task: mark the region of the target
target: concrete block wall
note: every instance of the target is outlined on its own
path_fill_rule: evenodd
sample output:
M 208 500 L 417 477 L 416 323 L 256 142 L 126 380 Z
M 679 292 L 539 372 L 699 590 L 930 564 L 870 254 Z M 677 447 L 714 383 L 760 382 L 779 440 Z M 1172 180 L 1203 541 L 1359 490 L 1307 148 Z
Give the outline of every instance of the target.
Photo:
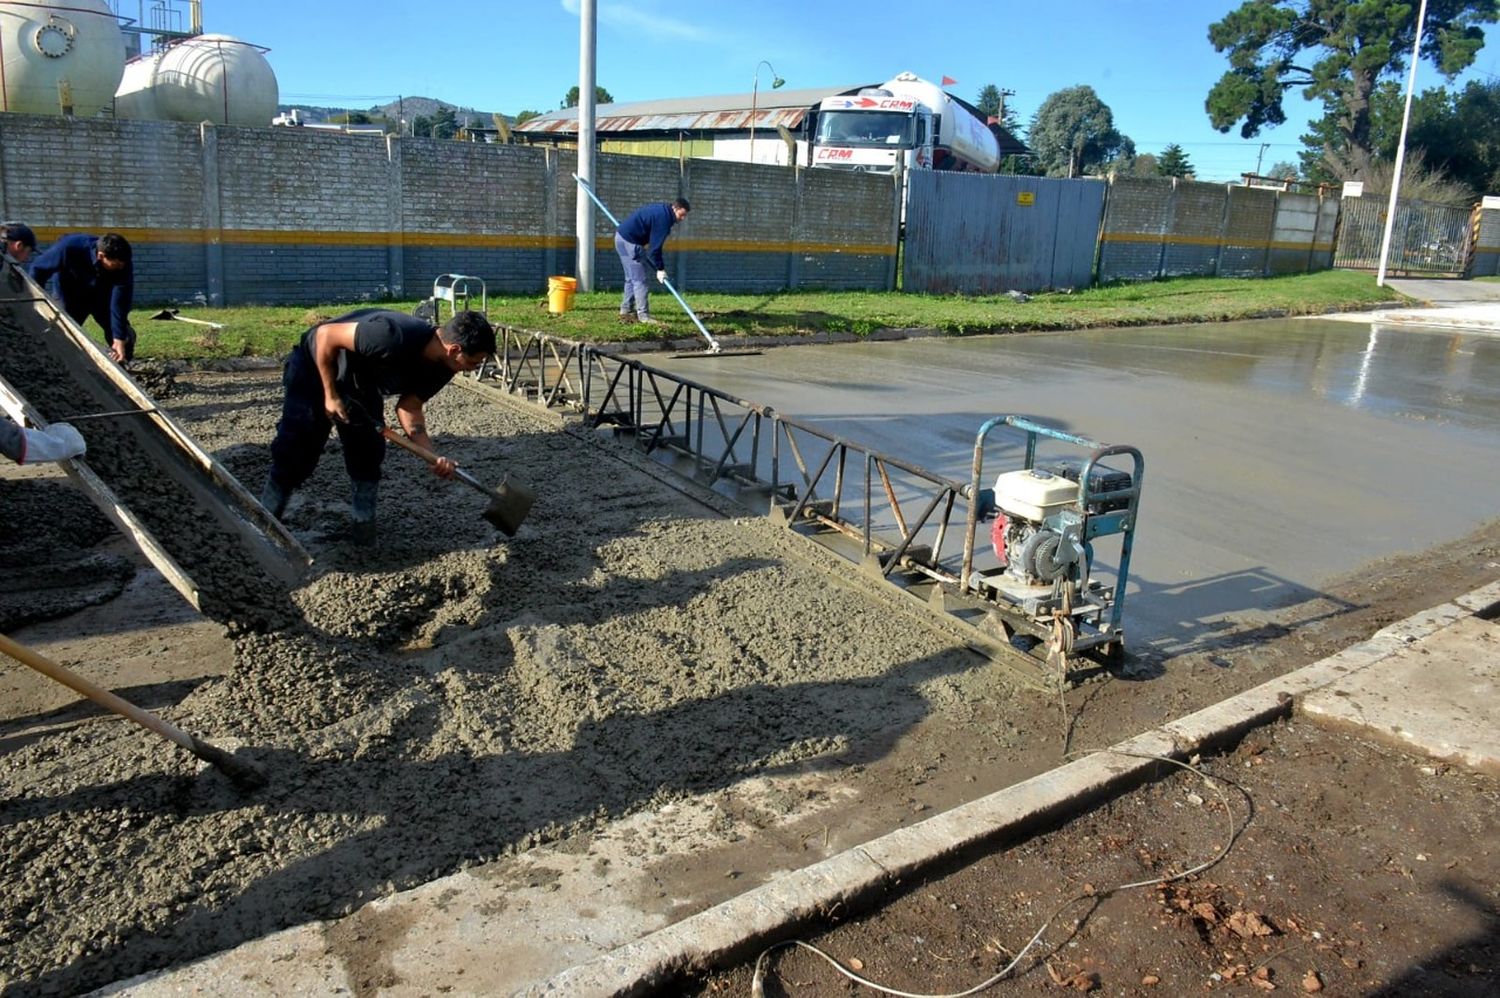
M 205 233 L 208 243 L 219 242 L 222 256 L 222 296 L 225 303 L 317 302 L 353 298 L 375 300 L 392 293 L 387 254 L 393 231 L 388 189 L 391 166 L 386 143 L 379 139 L 289 128 L 205 128 L 203 154 L 215 159 L 218 185 L 205 195 L 218 201 L 218 233 Z
M 1171 181 L 1116 176 L 1111 178 L 1106 199 L 1104 220 L 1101 231 L 1098 276 L 1099 282 L 1153 280 L 1161 275 L 1163 243 L 1172 217 L 1173 185 Z
M 1102 282 L 1188 275 L 1251 276 L 1305 272 L 1332 267 L 1338 201 L 1272 190 L 1167 179 L 1114 177 L 1110 181 L 1100 242 L 1098 279 Z
M 458 273 L 481 277 L 491 292 L 543 292 L 548 275 L 574 273 L 575 154 L 570 151 L 349 135 L 290 128 L 241 128 L 0 114 L 0 217 L 28 221 L 44 241 L 69 231 L 118 231 L 130 238 L 137 252 L 137 298 L 143 302 L 294 303 L 425 296 L 438 275 Z M 771 290 L 797 286 L 867 288 L 893 287 L 897 226 L 890 178 L 843 175 L 806 180 L 808 171 L 712 161 L 600 155 L 598 190 L 619 217 L 647 202 L 685 195 L 696 211 L 668 245 L 669 272 L 684 289 Z M 613 227 L 600 213 L 595 241 L 596 277 L 603 286 L 620 286 L 620 268 L 612 246 Z
M 193 125 L 4 114 L 0 116 L 0 219 L 26 221 L 36 232 L 42 249 L 62 235 L 80 231 L 98 234 L 115 230 L 131 241 L 138 275 L 137 296 L 146 300 L 203 300 L 206 274 L 202 242 L 193 236 L 206 222 L 202 192 L 204 168 L 198 125 Z
M 1274 192 L 1274 207 L 1272 217 L 1272 232 L 1266 267 L 1271 274 L 1301 273 L 1313 269 L 1312 262 L 1317 246 L 1318 226 L 1322 201 L 1315 195 L 1286 192 Z
M 1224 242 L 1218 273 L 1223 276 L 1262 276 L 1268 273 L 1269 255 L 1276 224 L 1278 192 L 1268 189 L 1236 186 L 1227 188 L 1229 196 L 1222 238 Z
M 1225 235 L 1229 195 L 1229 188 L 1224 185 L 1173 179 L 1169 224 L 1163 240 L 1161 276 L 1205 276 L 1214 274 L 1218 271 L 1220 251 Z
M 797 287 L 813 289 L 844 289 L 882 290 L 895 288 L 896 247 L 900 221 L 900 207 L 894 177 L 829 170 L 802 170 L 793 265 Z

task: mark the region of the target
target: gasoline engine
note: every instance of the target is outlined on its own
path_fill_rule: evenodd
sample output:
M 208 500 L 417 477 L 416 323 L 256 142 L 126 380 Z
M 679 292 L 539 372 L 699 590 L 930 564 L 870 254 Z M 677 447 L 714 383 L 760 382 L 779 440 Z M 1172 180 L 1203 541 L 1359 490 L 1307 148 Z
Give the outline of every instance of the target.
M 1123 606 L 1144 466 L 1139 450 L 1128 445 L 1107 445 L 1018 416 L 992 418 L 981 428 L 975 447 L 969 524 L 961 591 L 983 598 L 989 615 L 1012 640 L 1025 636 L 1040 642 L 1050 665 L 1064 673 L 1068 662 L 1081 653 L 1110 662 L 1122 660 L 1124 648 Z M 985 441 L 991 430 L 1004 427 L 1025 433 L 1024 467 L 999 474 L 991 489 L 980 489 Z M 1038 441 L 1048 439 L 1089 451 L 1087 460 L 1037 461 Z M 1113 585 L 1095 577 L 1095 543 L 1110 535 L 1119 538 L 1118 552 L 1105 571 Z M 981 523 L 988 518 L 997 568 L 983 568 L 973 557 Z M 1101 462 L 1111 457 L 1128 459 L 1132 470 L 1123 472 Z

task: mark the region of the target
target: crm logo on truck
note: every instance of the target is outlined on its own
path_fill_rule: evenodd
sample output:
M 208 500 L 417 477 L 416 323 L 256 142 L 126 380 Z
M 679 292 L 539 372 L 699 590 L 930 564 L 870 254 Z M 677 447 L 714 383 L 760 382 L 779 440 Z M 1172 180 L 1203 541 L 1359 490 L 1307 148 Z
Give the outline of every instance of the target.
M 907 98 L 881 98 L 859 97 L 857 98 L 830 98 L 823 101 L 822 108 L 827 109 L 867 109 L 913 111 L 918 104 L 915 100 Z
M 816 159 L 825 160 L 851 160 L 853 157 L 853 150 L 846 148 L 824 148 L 817 149 L 815 156 Z

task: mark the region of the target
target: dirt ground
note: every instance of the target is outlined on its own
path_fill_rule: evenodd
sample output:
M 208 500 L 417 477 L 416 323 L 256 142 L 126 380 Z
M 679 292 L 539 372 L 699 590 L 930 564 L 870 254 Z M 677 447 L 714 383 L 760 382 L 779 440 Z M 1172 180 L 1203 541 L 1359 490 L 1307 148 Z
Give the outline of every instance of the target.
M 335 446 L 287 511 L 288 526 L 317 559 L 315 574 L 292 597 L 300 619 L 274 630 L 200 618 L 71 497 L 65 481 L 12 468 L 0 476 L 0 555 L 9 569 L 53 582 L 26 590 L 10 634 L 208 739 L 243 752 L 271 774 L 271 786 L 247 797 L 185 754 L 97 711 L 13 662 L 0 666 L 0 873 L 0 985 L 10 994 L 72 993 L 207 954 L 289 925 L 346 914 L 367 900 L 696 794 L 720 793 L 757 774 L 815 771 L 850 792 L 845 802 L 786 800 L 781 820 L 813 805 L 848 844 L 1050 768 L 1069 750 L 1103 746 L 1339 649 L 1390 622 L 1493 580 L 1500 551 L 1500 522 L 1440 550 L 1382 563 L 1253 629 L 1227 630 L 1212 650 L 1153 664 L 1149 679 L 1099 678 L 1059 699 L 1024 687 L 910 608 L 869 589 L 856 573 L 757 516 L 723 516 L 622 452 L 619 444 L 566 431 L 523 411 L 450 387 L 429 408 L 439 443 L 483 481 L 512 473 L 537 487 L 539 502 L 518 537 L 506 541 L 481 519 L 482 496 L 433 478 L 417 460 L 391 454 L 381 498 L 382 543 L 372 552 L 344 543 L 348 485 Z M 263 479 L 279 396 L 275 372 L 181 375 L 163 404 L 253 492 Z M 1350 794 L 1302 829 L 1308 837 L 1360 823 Z M 50 563 L 66 556 L 114 567 L 58 577 Z M 724 843 L 742 838 L 743 823 L 725 822 Z
M 986 993 L 998 995 L 1080 993 L 1156 995 L 1285 991 L 1295 994 L 1488 996 L 1500 993 L 1500 843 L 1494 836 L 1500 781 L 1414 757 L 1295 719 L 1253 732 L 1232 752 L 1200 761 L 1200 774 L 1178 771 L 1078 818 L 1061 828 L 996 852 L 945 876 L 897 888 L 875 914 L 847 921 L 831 912 L 830 929 L 804 940 L 880 985 L 918 994 L 962 992 L 1006 968 L 1051 916 L 1057 915 L 1007 979 Z M 862 994 L 813 952 L 793 946 L 767 955 L 766 996 Z M 698 983 L 694 996 L 750 995 L 754 961 Z M 1234 838 L 1224 859 L 1189 878 L 1110 892 L 1118 885 L 1160 880 L 1212 860 Z

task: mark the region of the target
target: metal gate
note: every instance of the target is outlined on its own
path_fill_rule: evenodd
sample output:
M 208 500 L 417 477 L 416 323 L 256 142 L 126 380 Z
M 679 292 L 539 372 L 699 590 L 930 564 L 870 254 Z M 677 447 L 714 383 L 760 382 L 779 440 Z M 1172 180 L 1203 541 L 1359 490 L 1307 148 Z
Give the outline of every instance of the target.
M 1422 201 L 1398 201 L 1386 268 L 1388 273 L 1464 276 L 1472 233 L 1469 209 Z M 1373 270 L 1378 268 L 1388 206 L 1387 197 L 1343 198 L 1334 262 L 1336 268 Z
M 1089 179 L 1073 180 L 1018 176 L 997 176 L 918 170 L 910 171 L 903 265 L 903 289 L 918 292 L 979 294 L 1090 287 L 1106 189 L 1104 181 Z

